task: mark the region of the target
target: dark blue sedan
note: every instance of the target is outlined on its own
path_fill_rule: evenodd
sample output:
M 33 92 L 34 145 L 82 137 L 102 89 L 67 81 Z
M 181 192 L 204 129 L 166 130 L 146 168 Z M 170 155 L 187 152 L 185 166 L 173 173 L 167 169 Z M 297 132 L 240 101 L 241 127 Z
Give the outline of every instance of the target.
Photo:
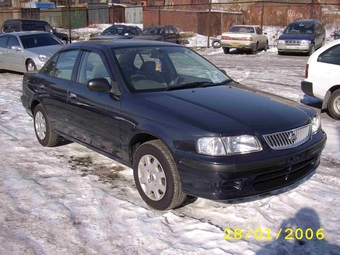
M 61 136 L 85 146 L 133 168 L 135 182 L 140 195 L 149 206 L 160 210 L 179 207 L 188 195 L 217 200 L 226 200 L 262 194 L 291 185 L 313 174 L 320 162 L 320 155 L 326 143 L 326 136 L 321 128 L 319 116 L 314 110 L 286 99 L 249 88 L 234 81 L 218 68 L 190 49 L 175 44 L 161 42 L 121 40 L 114 42 L 87 42 L 70 44 L 54 55 L 39 72 L 24 74 L 21 102 L 33 119 L 37 140 L 44 146 L 55 146 Z

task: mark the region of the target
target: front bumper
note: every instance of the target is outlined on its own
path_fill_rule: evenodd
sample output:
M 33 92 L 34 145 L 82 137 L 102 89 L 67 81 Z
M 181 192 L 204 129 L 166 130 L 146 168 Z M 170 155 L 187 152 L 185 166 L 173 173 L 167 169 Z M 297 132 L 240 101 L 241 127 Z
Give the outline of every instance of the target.
M 262 194 L 290 186 L 312 174 L 320 163 L 320 157 L 326 143 L 326 134 L 321 130 L 309 141 L 305 144 L 295 148 L 283 151 L 259 152 L 266 156 L 258 160 L 253 156 L 246 156 L 244 161 L 240 160 L 236 163 L 215 164 L 211 162 L 204 162 L 193 159 L 181 157 L 177 163 L 177 165 L 182 183 L 182 188 L 184 192 L 190 195 L 215 200 L 227 200 L 248 197 Z M 237 157 L 242 157 L 245 155 L 240 155 Z M 227 161 L 229 157 L 224 157 Z
M 279 52 L 284 52 L 305 53 L 309 53 L 311 50 L 312 49 L 310 45 L 280 45 L 280 43 L 277 47 Z

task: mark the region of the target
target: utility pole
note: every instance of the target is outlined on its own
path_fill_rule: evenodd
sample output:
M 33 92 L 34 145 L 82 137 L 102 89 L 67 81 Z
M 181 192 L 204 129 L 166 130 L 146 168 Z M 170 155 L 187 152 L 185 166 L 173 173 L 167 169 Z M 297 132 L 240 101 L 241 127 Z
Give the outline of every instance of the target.
M 71 43 L 71 12 L 70 7 L 70 3 L 69 1 L 71 0 L 67 0 L 68 16 L 68 20 L 69 36 L 69 43 Z
M 208 32 L 207 47 L 208 48 L 210 48 L 210 34 L 211 18 L 211 1 L 213 0 L 209 0 L 209 6 L 208 21 L 208 29 L 207 33 Z

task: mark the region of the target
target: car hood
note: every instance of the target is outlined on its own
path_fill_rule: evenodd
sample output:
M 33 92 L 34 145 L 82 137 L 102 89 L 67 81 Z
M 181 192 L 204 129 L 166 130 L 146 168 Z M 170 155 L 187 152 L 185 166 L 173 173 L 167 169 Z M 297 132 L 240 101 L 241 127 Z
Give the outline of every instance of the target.
M 288 130 L 302 126 L 310 122 L 310 118 L 315 114 L 314 110 L 309 109 L 299 104 L 287 99 L 277 96 L 241 86 L 237 87 L 233 86 L 220 86 L 201 88 L 176 90 L 161 92 L 139 94 L 142 98 L 156 105 L 160 111 L 179 120 L 209 133 L 225 135 L 254 134 L 259 135 L 268 134 L 281 131 Z
M 56 45 L 52 45 L 48 46 L 40 47 L 25 49 L 26 52 L 30 52 L 39 55 L 44 55 L 48 57 L 50 57 L 60 49 L 64 47 L 66 45 L 62 44 L 58 44 Z
M 279 38 L 279 40 L 308 40 L 312 41 L 314 38 L 314 34 L 282 34 Z

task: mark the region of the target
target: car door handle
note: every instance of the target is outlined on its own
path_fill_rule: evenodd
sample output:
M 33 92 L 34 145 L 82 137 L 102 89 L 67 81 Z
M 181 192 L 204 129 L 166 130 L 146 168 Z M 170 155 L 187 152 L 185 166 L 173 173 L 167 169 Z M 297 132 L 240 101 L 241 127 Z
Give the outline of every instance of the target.
M 77 95 L 73 93 L 70 93 L 69 96 L 70 99 L 76 99 L 77 97 Z

